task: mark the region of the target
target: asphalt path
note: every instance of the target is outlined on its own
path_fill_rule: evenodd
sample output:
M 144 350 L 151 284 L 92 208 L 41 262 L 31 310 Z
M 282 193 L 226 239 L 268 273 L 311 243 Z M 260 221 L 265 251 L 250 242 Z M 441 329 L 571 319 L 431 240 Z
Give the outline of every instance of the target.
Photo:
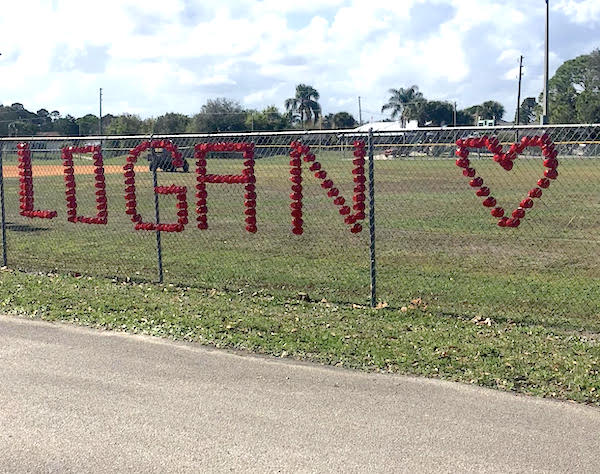
M 175 343 L 159 339 L 0 316 L 0 472 L 412 472 L 600 472 L 600 410 L 575 404 L 513 395 L 460 384 L 410 377 L 363 373 L 206 348 L 195 344 Z

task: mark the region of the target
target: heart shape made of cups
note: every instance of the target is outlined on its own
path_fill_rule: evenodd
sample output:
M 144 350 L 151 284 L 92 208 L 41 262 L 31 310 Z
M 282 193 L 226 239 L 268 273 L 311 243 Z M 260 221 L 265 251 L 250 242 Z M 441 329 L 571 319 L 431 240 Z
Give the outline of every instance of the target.
M 469 185 L 477 189 L 475 195 L 485 198 L 482 203 L 485 207 L 492 208 L 491 214 L 498 219 L 498 227 L 518 227 L 525 216 L 526 210 L 532 208 L 534 204 L 534 199 L 542 197 L 542 189 L 548 188 L 552 180 L 557 179 L 558 153 L 549 135 L 545 134 L 540 136 L 525 136 L 518 142 L 512 144 L 507 152 L 503 152 L 503 147 L 498 138 L 485 136 L 460 139 L 456 141 L 457 148 L 455 153 L 457 157 L 456 165 L 461 168 L 464 176 L 470 178 Z M 493 155 L 493 160 L 509 172 L 513 167 L 514 161 L 525 149 L 530 147 L 540 147 L 543 156 L 544 176 L 537 181 L 537 186 L 531 189 L 528 194 L 512 212 L 511 217 L 505 216 L 505 210 L 497 205 L 496 199 L 491 195 L 491 190 L 484 183 L 483 178 L 477 176 L 477 172 L 468 159 L 470 148 L 476 149 L 487 148 Z

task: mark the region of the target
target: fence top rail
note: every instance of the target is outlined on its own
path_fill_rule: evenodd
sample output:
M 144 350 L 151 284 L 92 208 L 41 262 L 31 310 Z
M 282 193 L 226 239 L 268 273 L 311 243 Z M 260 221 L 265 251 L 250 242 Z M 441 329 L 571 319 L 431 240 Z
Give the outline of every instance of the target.
M 254 132 L 250 131 L 244 132 L 229 132 L 194 134 L 167 134 L 161 135 L 157 134 L 131 135 L 109 135 L 69 136 L 63 136 L 41 137 L 36 136 L 18 137 L 0 137 L 0 142 L 31 141 L 80 141 L 124 140 L 176 139 L 211 138 L 221 137 L 226 138 L 278 136 L 300 137 L 310 135 L 329 135 L 333 134 L 340 135 L 363 136 L 368 136 L 369 131 L 355 131 L 344 129 L 342 130 L 321 130 L 299 131 L 276 131 Z
M 58 141 L 89 141 L 118 140 L 178 139 L 207 138 L 216 138 L 220 137 L 227 138 L 281 136 L 296 137 L 322 135 L 336 135 L 358 137 L 365 137 L 369 134 L 368 130 L 359 131 L 351 129 L 329 130 L 261 131 L 207 133 L 197 134 L 171 134 L 109 135 L 69 136 L 40 137 L 36 136 L 14 137 L 0 137 L 0 142 L 28 141 L 32 142 L 41 141 L 47 142 Z M 472 126 L 448 127 L 425 127 L 413 129 L 402 129 L 390 131 L 384 131 L 372 130 L 377 135 L 401 135 L 422 133 L 474 131 L 532 130 L 574 129 L 579 128 L 600 128 L 600 124 L 560 124 L 544 125 L 537 124 L 533 125 L 508 125 L 484 127 Z

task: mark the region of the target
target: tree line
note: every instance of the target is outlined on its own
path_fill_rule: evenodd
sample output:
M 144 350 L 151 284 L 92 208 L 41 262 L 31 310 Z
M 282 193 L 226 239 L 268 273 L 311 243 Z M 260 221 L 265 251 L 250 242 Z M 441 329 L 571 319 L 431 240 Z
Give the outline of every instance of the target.
M 285 100 L 283 113 L 273 104 L 261 110 L 243 108 L 238 101 L 226 98 L 208 99 L 197 114 L 190 116 L 173 111 L 157 117 L 143 119 L 134 114 L 108 115 L 102 117 L 102 133 L 111 135 L 234 132 L 321 128 L 326 129 L 354 128 L 359 124 L 353 115 L 347 112 L 323 115 L 318 91 L 312 85 L 298 84 L 292 97 Z M 600 123 L 600 50 L 596 49 L 589 54 L 579 56 L 562 64 L 549 82 L 549 123 Z M 380 111 L 389 115 L 389 120 L 397 120 L 405 124 L 409 121 L 416 121 L 419 126 L 463 126 L 476 125 L 478 120 L 495 119 L 498 123 L 505 116 L 505 108 L 501 103 L 491 100 L 462 109 L 457 109 L 452 102 L 426 99 L 416 84 L 408 87 L 389 90 L 389 98 Z M 43 108 L 36 112 L 28 111 L 20 102 L 7 106 L 0 105 L 0 136 L 28 136 L 42 134 L 55 134 L 73 136 L 94 135 L 100 133 L 100 121 L 98 115 L 88 114 L 77 118 L 68 114 L 63 116 L 58 110 L 49 111 Z M 538 97 L 526 97 L 519 106 L 519 124 L 537 123 L 540 119 L 542 94 Z
M 596 49 L 589 54 L 579 56 L 564 63 L 559 67 L 549 82 L 549 116 L 551 123 L 600 123 L 600 49 Z
M 600 123 L 600 49 L 595 49 L 589 54 L 581 55 L 562 64 L 550 80 L 548 85 L 549 121 L 556 124 L 593 123 Z M 382 112 L 390 111 L 392 118 L 402 121 L 416 120 L 420 126 L 467 125 L 476 125 L 479 120 L 502 120 L 505 114 L 505 108 L 499 102 L 491 100 L 456 111 L 453 103 L 446 101 L 427 100 L 419 90 L 418 86 L 414 85 L 409 87 L 389 90 L 390 99 L 382 108 Z M 543 92 L 537 97 L 526 97 L 519 106 L 519 113 L 515 112 L 513 123 L 524 124 L 540 123 L 542 111 Z
M 456 105 L 448 101 L 430 100 L 426 99 L 416 84 L 409 87 L 389 90 L 390 96 L 389 101 L 382 108 L 382 112 L 389 112 L 392 120 L 398 120 L 405 125 L 410 121 L 416 121 L 419 127 L 432 126 L 445 126 L 454 125 L 461 126 L 476 125 L 478 120 L 487 119 L 501 120 L 505 112 L 504 106 L 499 102 L 491 100 L 460 110 L 456 110 Z
M 102 133 L 110 135 L 200 133 L 258 131 L 277 131 L 289 129 L 316 128 L 334 129 L 355 127 L 359 124 L 349 112 L 341 112 L 321 116 L 320 107 L 316 102 L 304 102 L 301 94 L 296 98 L 297 102 L 289 104 L 285 113 L 280 112 L 274 104 L 261 110 L 245 109 L 236 101 L 226 98 L 209 99 L 201 108 L 200 112 L 191 116 L 174 112 L 170 112 L 157 117 L 143 119 L 136 114 L 126 113 L 118 115 L 107 114 L 102 117 Z M 69 114 L 63 116 L 60 112 L 41 109 L 36 112 L 29 111 L 20 103 L 14 103 L 9 106 L 0 105 L 0 136 L 29 136 L 43 134 L 56 134 L 68 136 L 78 136 L 95 135 L 100 132 L 100 122 L 98 115 L 90 114 L 77 118 Z M 307 86 L 300 84 L 298 89 L 302 92 Z
M 174 112 L 169 112 L 157 117 L 143 119 L 136 114 L 126 113 L 118 115 L 107 114 L 102 117 L 102 133 L 110 135 L 141 134 L 164 134 L 216 132 L 258 130 L 281 130 L 288 127 L 288 120 L 273 105 L 260 111 L 243 109 L 238 102 L 224 98 L 209 99 L 199 113 L 191 116 Z M 27 111 L 21 103 L 15 103 L 9 106 L 0 106 L 0 136 L 24 136 L 44 134 L 56 134 L 72 136 L 97 135 L 100 131 L 100 121 L 98 115 L 90 114 L 77 118 L 69 114 L 63 116 L 57 111 L 49 112 L 45 109 L 41 109 L 36 112 Z

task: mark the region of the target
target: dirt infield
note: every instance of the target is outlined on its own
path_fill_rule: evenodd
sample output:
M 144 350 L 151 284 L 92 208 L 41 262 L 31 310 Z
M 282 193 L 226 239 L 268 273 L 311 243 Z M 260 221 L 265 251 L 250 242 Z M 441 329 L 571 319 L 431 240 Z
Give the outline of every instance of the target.
M 33 165 L 32 170 L 33 176 L 56 176 L 63 175 L 63 167 L 55 165 Z M 75 165 L 74 170 L 76 175 L 94 174 L 95 167 L 91 165 Z M 18 167 L 15 165 L 7 165 L 9 166 L 4 166 L 3 171 L 4 178 L 14 178 L 18 177 Z M 104 170 L 105 174 L 119 174 L 123 173 L 123 169 L 121 165 L 105 165 Z M 147 166 L 135 166 L 135 173 L 143 173 L 149 171 Z

